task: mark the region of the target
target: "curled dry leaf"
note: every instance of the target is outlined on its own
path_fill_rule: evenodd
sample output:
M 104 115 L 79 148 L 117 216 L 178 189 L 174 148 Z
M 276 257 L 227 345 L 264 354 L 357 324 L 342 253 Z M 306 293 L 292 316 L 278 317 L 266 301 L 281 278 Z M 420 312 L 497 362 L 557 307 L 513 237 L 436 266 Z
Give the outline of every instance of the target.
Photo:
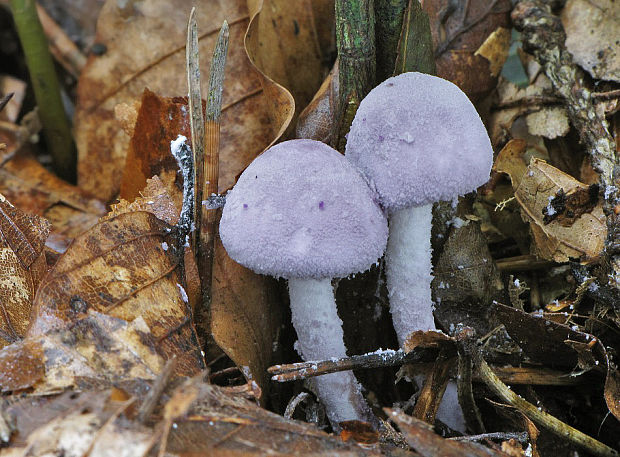
M 523 152 L 523 148 L 516 147 L 514 143 L 510 143 L 499 154 L 495 166 L 496 171 L 508 173 L 513 183 L 515 198 L 520 205 L 523 219 L 529 223 L 533 239 L 533 249 L 536 255 L 542 258 L 559 262 L 565 262 L 571 259 L 578 259 L 583 263 L 589 263 L 597 259 L 603 250 L 607 232 L 606 224 L 601 201 L 592 207 L 590 200 L 587 209 L 568 226 L 564 225 L 566 217 L 549 220 L 556 210 L 551 203 L 560 193 L 571 194 L 584 189 L 589 193 L 589 187 L 554 167 L 539 159 L 533 158 L 524 172 L 519 164 L 519 151 Z
M 618 30 L 620 30 L 620 8 L 615 0 L 569 0 L 562 11 L 561 18 L 566 34 L 566 46 L 576 62 L 586 70 L 595 78 L 620 82 L 620 53 L 618 45 Z
M 177 373 L 187 375 L 195 373 L 204 366 L 193 325 L 185 291 L 181 285 L 180 256 L 174 248 L 177 242 L 171 235 L 172 227 L 148 212 L 133 212 L 121 214 L 101 222 L 85 233 L 77 237 L 41 283 L 34 302 L 34 321 L 29 331 L 30 335 L 42 334 L 66 322 L 72 322 L 81 317 L 90 309 L 130 322 L 139 317 L 143 318 L 157 341 L 157 347 L 166 359 L 174 355 L 178 357 Z
M 321 46 L 321 31 L 318 26 L 329 27 L 332 23 L 320 24 L 326 20 L 333 19 L 333 0 L 300 0 L 293 2 L 289 0 L 255 0 L 248 3 L 251 20 L 245 40 L 246 47 L 249 57 L 261 73 L 287 89 L 294 98 L 297 112 L 306 106 L 321 83 L 325 48 Z M 316 17 L 317 14 L 327 15 L 332 17 Z M 325 8 L 330 8 L 329 14 Z
M 491 75 L 489 60 L 475 53 L 490 35 L 499 27 L 506 28 L 510 26 L 509 14 L 511 10 L 511 2 L 507 0 L 474 0 L 466 2 L 455 2 L 448 0 L 428 0 L 423 2 L 423 8 L 429 15 L 435 51 L 437 75 L 453 82 L 461 88 L 470 98 L 474 103 L 480 100 L 490 92 L 497 85 L 497 78 Z
M 185 68 L 186 20 L 193 4 L 190 0 L 171 2 L 164 0 L 149 0 L 131 3 L 132 7 L 123 12 L 115 0 L 108 0 L 102 9 L 99 19 L 97 42 L 106 46 L 107 51 L 104 55 L 91 57 L 79 80 L 76 116 L 76 141 L 79 153 L 78 180 L 83 187 L 108 200 L 117 193 L 120 185 L 124 161 L 130 140 L 114 118 L 114 107 L 120 103 L 130 104 L 141 96 L 145 86 L 164 96 L 177 96 L 187 93 L 186 80 L 179 69 Z M 197 21 L 201 32 L 199 43 L 202 75 L 208 74 L 210 58 L 221 23 L 226 19 L 230 26 L 230 43 L 223 99 L 219 188 L 226 189 L 232 185 L 235 177 L 259 153 L 284 132 L 294 111 L 294 100 L 288 91 L 264 78 L 254 68 L 243 47 L 243 38 L 249 23 L 249 13 L 244 0 L 233 0 L 226 2 L 210 1 L 197 10 Z M 208 77 L 202 79 L 203 93 L 207 93 Z
M 44 250 L 44 245 L 50 230 L 50 225 L 48 221 L 38 216 L 24 213 L 13 205 L 0 194 L 0 348 L 23 337 L 29 324 L 31 306 L 39 283 L 47 268 Z
M 425 331 L 417 330 L 408 335 L 403 345 L 404 352 L 408 353 L 418 348 L 434 348 L 448 350 L 456 353 L 455 339 L 440 331 L 432 330 Z

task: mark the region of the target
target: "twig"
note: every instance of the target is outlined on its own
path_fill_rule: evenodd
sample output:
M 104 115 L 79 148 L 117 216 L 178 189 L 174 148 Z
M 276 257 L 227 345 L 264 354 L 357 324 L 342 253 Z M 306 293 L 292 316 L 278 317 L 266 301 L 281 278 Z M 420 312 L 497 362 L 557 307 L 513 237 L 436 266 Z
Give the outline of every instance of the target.
M 200 335 L 204 340 L 210 333 L 210 306 L 212 294 L 212 279 L 214 256 L 214 243 L 216 232 L 218 210 L 202 206 L 202 201 L 218 193 L 219 170 L 220 127 L 222 108 L 222 96 L 229 39 L 229 30 L 228 23 L 224 21 L 218 36 L 211 61 L 207 99 L 205 133 L 205 157 L 202 175 L 200 199 L 200 223 L 198 253 L 198 268 L 202 286 L 202 298 L 200 306 L 196 314 Z
M 538 259 L 537 257 L 530 255 L 519 255 L 521 256 L 509 257 L 496 260 L 497 268 L 502 272 L 507 272 L 530 271 L 548 268 L 556 264 L 552 263 L 554 262 Z
M 506 102 L 500 102 L 492 105 L 492 109 L 495 110 L 519 107 L 547 105 L 554 105 L 562 103 L 562 99 L 556 96 L 542 95 L 535 95 L 531 96 L 528 96 L 514 100 L 504 101 Z
M 348 132 L 360 102 L 374 86 L 376 68 L 375 51 L 374 8 L 372 0 L 336 0 L 335 4 L 336 24 L 336 35 L 339 61 L 339 96 L 332 136 L 332 146 L 343 153 L 346 142 L 345 136 Z
M 490 389 L 502 399 L 520 411 L 532 421 L 560 437 L 567 440 L 593 454 L 603 456 L 619 456 L 618 452 L 595 439 L 564 423 L 553 416 L 539 409 L 515 393 L 498 378 L 493 371 L 482 357 L 479 352 L 475 352 L 474 358 L 478 373 Z
M 495 440 L 499 440 L 506 441 L 512 439 L 516 440 L 522 443 L 527 443 L 528 439 L 528 432 L 493 432 L 491 433 L 487 433 L 475 435 L 463 436 L 447 438 L 450 440 L 457 441 L 472 441 Z
M 620 98 L 620 89 L 615 89 L 617 90 L 613 90 L 605 92 L 594 92 L 592 93 L 592 97 L 599 100 L 611 100 L 615 99 Z
M 68 181 L 74 182 L 76 175 L 76 155 L 68 120 L 61 101 L 60 88 L 46 38 L 39 20 L 34 0 L 11 0 L 11 7 L 17 31 L 23 48 L 31 79 L 48 148 L 52 156 L 55 170 L 58 175 Z
M 167 385 L 170 378 L 176 368 L 177 360 L 176 356 L 172 356 L 166 363 L 158 377 L 154 381 L 152 386 L 138 411 L 137 418 L 139 422 L 144 423 L 148 420 L 158 403 L 164 390 Z
M 313 361 L 282 365 L 276 365 L 268 368 L 268 372 L 273 375 L 271 379 L 280 382 L 285 382 L 308 378 L 341 371 L 366 368 L 375 368 L 402 365 L 405 361 L 407 354 L 401 349 L 396 351 L 392 350 L 380 351 L 373 353 L 331 360 L 312 362 Z
M 427 355 L 436 351 L 416 350 L 408 354 L 401 350 L 396 351 L 389 350 L 378 352 L 332 360 L 303 362 L 288 364 L 275 365 L 267 369 L 272 376 L 272 380 L 280 382 L 287 382 L 319 376 L 340 371 L 377 368 L 402 365 L 406 363 L 415 363 L 417 369 L 421 372 L 429 372 L 433 365 L 421 362 Z M 509 367 L 492 367 L 502 381 L 515 385 L 576 385 L 590 382 L 586 377 L 571 377 L 566 373 L 545 368 Z M 474 373 L 474 382 L 482 382 L 481 378 Z M 230 370 L 237 370 L 236 366 Z

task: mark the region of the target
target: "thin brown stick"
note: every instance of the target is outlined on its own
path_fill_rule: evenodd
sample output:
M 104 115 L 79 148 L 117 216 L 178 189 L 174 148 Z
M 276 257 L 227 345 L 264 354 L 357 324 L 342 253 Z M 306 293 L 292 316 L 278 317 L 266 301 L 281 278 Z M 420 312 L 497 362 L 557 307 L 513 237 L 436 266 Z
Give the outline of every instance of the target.
M 201 208 L 199 213 L 201 218 L 200 223 L 198 250 L 198 268 L 202 286 L 202 298 L 200 307 L 197 311 L 197 322 L 200 336 L 204 339 L 210 334 L 210 310 L 215 238 L 218 218 L 218 210 L 203 206 L 202 202 L 218 192 L 219 172 L 220 127 L 222 108 L 222 98 L 226 59 L 228 50 L 229 34 L 228 22 L 224 21 L 217 39 L 211 62 L 208 94 L 207 95 L 205 134 L 205 157 L 199 195 Z
M 401 350 L 396 351 L 386 351 L 349 357 L 333 360 L 275 365 L 267 369 L 272 376 L 272 380 L 280 382 L 287 382 L 319 376 L 340 371 L 363 369 L 371 369 L 392 366 L 398 366 L 407 363 L 415 363 L 416 370 L 423 374 L 430 371 L 433 363 L 419 363 Z M 493 369 L 503 382 L 513 385 L 549 385 L 566 386 L 584 384 L 592 381 L 586 376 L 574 377 L 567 373 L 542 367 L 504 367 L 494 366 Z M 473 382 L 482 382 L 481 378 L 474 373 Z
M 137 418 L 139 422 L 144 423 L 148 420 L 157 405 L 166 386 L 177 365 L 177 359 L 175 355 L 166 362 L 166 363 L 158 377 L 154 381 L 152 386 L 143 402 L 139 408 Z

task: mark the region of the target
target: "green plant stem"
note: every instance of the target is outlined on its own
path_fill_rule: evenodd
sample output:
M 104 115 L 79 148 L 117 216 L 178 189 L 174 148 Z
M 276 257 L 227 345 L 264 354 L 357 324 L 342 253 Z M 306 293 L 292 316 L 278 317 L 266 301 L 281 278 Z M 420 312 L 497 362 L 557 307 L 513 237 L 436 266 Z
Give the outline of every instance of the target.
M 404 14 L 409 2 L 408 0 L 384 0 L 375 2 L 375 26 L 377 65 L 377 82 L 381 82 L 393 75 L 395 66 L 397 50 L 403 24 Z
M 375 21 L 373 0 L 335 0 L 336 33 L 339 61 L 339 97 L 332 138 L 332 145 L 343 153 L 346 142 L 345 136 L 348 132 L 356 111 L 361 101 L 375 85 L 376 62 L 375 57 L 375 32 L 374 25 Z
M 60 88 L 47 41 L 37 14 L 35 0 L 11 0 L 11 8 L 14 20 L 26 59 L 44 133 L 48 148 L 52 156 L 54 168 L 57 174 L 64 179 L 71 182 L 75 182 L 76 174 L 76 156 L 75 149 L 68 120 L 64 111 L 60 93 Z

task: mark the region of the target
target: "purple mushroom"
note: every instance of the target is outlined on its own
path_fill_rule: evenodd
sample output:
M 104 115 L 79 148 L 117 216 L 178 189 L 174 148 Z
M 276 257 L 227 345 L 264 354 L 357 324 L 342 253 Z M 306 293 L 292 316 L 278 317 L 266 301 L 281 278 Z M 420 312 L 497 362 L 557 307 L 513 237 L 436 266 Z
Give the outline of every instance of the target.
M 383 255 L 387 239 L 387 221 L 362 176 L 341 154 L 321 142 L 310 140 L 293 140 L 281 143 L 267 150 L 249 165 L 227 197 L 220 224 L 220 234 L 224 247 L 232 259 L 256 272 L 288 279 L 293 324 L 298 335 L 297 350 L 306 361 L 346 356 L 342 329 L 330 280 L 366 270 Z M 339 422 L 350 420 L 375 421 L 360 391 L 360 387 L 351 371 L 322 376 L 315 379 L 313 387 L 326 408 L 328 418 L 337 429 Z
M 393 323 L 400 345 L 412 331 L 435 329 L 430 285 L 432 277 L 431 242 L 432 203 L 442 200 L 454 200 L 460 195 L 473 191 L 488 180 L 492 164 L 493 152 L 487 132 L 476 110 L 465 94 L 453 83 L 437 77 L 420 73 L 406 73 L 388 79 L 371 91 L 361 103 L 352 124 L 346 146 L 346 157 L 360 169 L 378 196 L 379 202 L 389 215 L 389 236 L 386 254 L 386 275 Z

